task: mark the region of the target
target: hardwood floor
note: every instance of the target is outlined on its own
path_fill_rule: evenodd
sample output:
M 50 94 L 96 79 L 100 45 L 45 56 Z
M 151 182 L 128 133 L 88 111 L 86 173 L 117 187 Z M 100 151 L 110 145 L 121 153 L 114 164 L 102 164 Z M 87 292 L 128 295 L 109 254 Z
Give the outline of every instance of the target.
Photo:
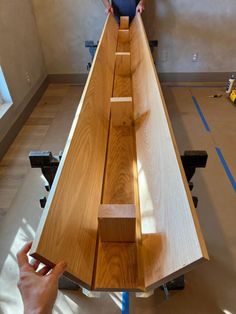
M 0 163 L 0 222 L 6 214 L 21 187 L 24 180 L 31 167 L 29 162 L 28 155 L 31 150 L 39 150 L 44 146 L 45 140 L 48 136 L 49 129 L 53 127 L 55 120 L 63 111 L 68 112 L 68 108 L 72 117 L 80 98 L 81 93 L 83 88 L 79 86 L 65 85 L 50 85 L 47 90 L 30 116 L 16 138 L 6 154 Z M 74 95 L 73 104 L 71 107 L 71 95 Z M 66 129 L 64 139 L 66 140 L 68 133 Z M 63 149 L 63 143 L 59 149 Z M 69 120 L 67 123 L 70 124 Z

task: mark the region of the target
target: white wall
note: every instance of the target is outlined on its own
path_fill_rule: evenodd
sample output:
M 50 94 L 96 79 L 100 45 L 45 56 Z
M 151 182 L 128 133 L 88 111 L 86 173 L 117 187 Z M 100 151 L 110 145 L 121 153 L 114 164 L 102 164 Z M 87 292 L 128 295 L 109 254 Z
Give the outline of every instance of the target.
M 46 69 L 43 56 L 31 0 L 0 0 L 0 61 L 13 101 L 13 105 L 5 115 L 0 120 L 0 142 L 24 108 L 31 96 L 32 96 L 46 76 Z M 28 84 L 26 80 L 26 72 L 28 72 L 31 78 L 31 84 Z
M 236 70 L 236 40 L 235 25 L 236 0 L 162 0 L 150 1 L 146 0 L 149 4 L 145 13 L 145 22 L 149 37 L 159 39 L 159 59 L 158 66 L 160 72 L 230 72 Z M 192 62 L 192 56 L 194 52 L 199 52 L 199 62 Z M 168 54 L 168 61 L 164 60 L 166 56 L 166 51 Z
M 85 73 L 87 64 L 90 60 L 89 51 L 84 46 L 84 40 L 93 40 L 97 41 L 100 37 L 101 32 L 105 21 L 105 15 L 102 3 L 102 1 L 98 0 L 33 0 L 36 18 L 41 39 L 48 72 L 52 74 Z
M 144 16 L 146 28 L 150 39 L 159 39 L 159 56 L 158 63 L 159 71 L 164 72 L 228 72 L 236 69 L 236 47 L 235 22 L 236 0 L 147 0 L 147 8 Z M 90 39 L 95 40 L 99 38 L 105 18 L 101 0 L 33 0 L 39 30 L 48 71 L 52 74 L 81 73 L 86 72 L 86 65 L 89 60 L 88 50 L 84 48 L 84 41 Z M 192 63 L 192 55 L 195 51 L 199 53 L 199 62 Z M 169 55 L 165 62 L 166 50 Z

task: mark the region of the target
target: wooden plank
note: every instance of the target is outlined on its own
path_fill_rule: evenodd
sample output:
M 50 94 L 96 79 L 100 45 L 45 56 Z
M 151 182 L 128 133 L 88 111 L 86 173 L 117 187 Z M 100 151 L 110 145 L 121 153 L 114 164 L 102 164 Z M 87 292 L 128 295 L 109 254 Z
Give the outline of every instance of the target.
M 118 32 L 118 42 L 129 43 L 130 41 L 130 30 L 128 29 L 122 30 L 124 29 L 119 29 Z
M 118 30 L 118 37 L 117 52 L 130 52 L 130 31 L 128 30 Z
M 135 227 L 136 229 L 136 210 L 134 204 L 117 204 L 119 205 L 111 204 L 105 204 L 99 206 L 98 223 L 98 230 L 101 242 L 135 242 L 136 240 Z
M 66 276 L 82 284 L 90 289 L 92 285 L 93 270 L 94 266 L 97 236 L 97 221 L 98 209 L 101 201 L 103 180 L 110 112 L 110 98 L 112 93 L 116 46 L 117 42 L 118 26 L 111 14 L 107 19 L 85 89 L 77 111 L 60 166 L 47 202 L 32 249 L 31 255 L 48 265 L 53 265 L 62 260 L 67 262 Z
M 137 247 L 136 243 L 107 243 L 99 241 L 95 282 L 94 288 L 95 290 L 110 291 L 123 291 L 125 286 L 125 291 L 142 291 L 144 288 L 142 282 L 140 279 L 140 274 L 137 255 L 138 255 Z
M 134 204 L 134 178 L 133 163 L 135 156 L 133 132 L 133 128 L 128 126 L 115 127 L 111 126 L 110 130 L 108 150 L 108 154 L 106 166 L 104 185 L 103 198 L 103 204 Z
M 131 76 L 131 63 L 130 58 L 131 60 L 130 52 L 116 52 L 116 63 L 115 74 L 119 76 Z
M 103 204 L 135 204 L 136 212 L 136 239 L 135 243 L 103 243 L 99 238 L 98 247 L 97 260 L 94 285 L 94 289 L 106 291 L 115 290 L 119 291 L 128 290 L 140 291 L 144 289 L 143 270 L 140 249 L 140 241 L 141 237 L 140 226 L 140 218 L 138 197 L 136 157 L 135 145 L 134 126 L 114 126 L 111 124 L 109 139 L 109 144 L 105 177 L 103 197 Z
M 127 76 L 122 76 L 116 75 L 114 81 L 113 97 L 132 97 L 132 86 L 131 77 Z
M 132 95 L 132 91 L 131 74 L 130 70 L 131 68 L 130 57 L 130 53 L 116 53 L 116 57 L 115 74 L 114 82 L 113 97 L 131 97 Z
M 133 90 L 134 113 L 136 129 L 136 140 L 141 220 L 141 225 L 143 237 L 143 250 L 145 287 L 149 289 L 154 288 L 171 279 L 191 269 L 194 264 L 208 258 L 207 252 L 189 189 L 186 180 L 166 107 L 157 75 L 155 69 L 142 21 L 141 16 L 137 15 L 133 21 L 130 29 L 131 43 L 131 66 Z
M 121 16 L 120 19 L 120 29 L 129 29 L 129 17 L 127 16 Z
M 112 125 L 115 126 L 128 126 L 133 125 L 133 108 L 132 97 L 126 97 L 114 98 L 115 97 L 111 98 L 111 117 Z

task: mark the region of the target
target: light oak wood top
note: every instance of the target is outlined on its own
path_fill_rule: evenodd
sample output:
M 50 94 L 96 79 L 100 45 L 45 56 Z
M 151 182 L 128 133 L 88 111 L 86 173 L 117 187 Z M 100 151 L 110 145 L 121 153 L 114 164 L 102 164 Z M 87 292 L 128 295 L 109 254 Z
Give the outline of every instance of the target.
M 103 180 L 110 112 L 110 99 L 112 91 L 118 28 L 117 23 L 110 15 L 107 19 L 96 55 L 76 116 L 63 157 L 54 186 L 51 192 L 32 250 L 32 255 L 49 264 L 54 264 L 62 260 L 67 261 L 67 275 L 71 278 L 79 281 L 90 289 L 92 285 L 93 271 L 96 248 L 97 234 L 97 221 L 98 209 L 101 201 Z
M 131 72 L 132 72 L 134 112 L 136 123 L 136 141 L 141 220 L 143 241 L 144 275 L 146 288 L 158 286 L 164 282 L 185 272 L 194 264 L 208 257 L 207 252 L 200 228 L 196 213 L 181 162 L 165 103 L 149 47 L 141 16 L 137 15 L 133 21 L 130 29 L 131 45 Z
M 188 271 L 196 264 L 208 258 L 207 252 L 180 158 L 159 82 L 140 15 L 135 16 L 129 31 L 130 45 L 130 55 L 126 51 L 118 50 L 118 26 L 111 14 L 107 19 L 96 55 L 69 137 L 60 166 L 47 202 L 32 249 L 32 255 L 48 265 L 53 265 L 63 259 L 69 264 L 65 275 L 88 288 L 107 291 L 118 290 L 138 290 L 152 289 Z M 136 243 L 101 243 L 97 233 L 98 210 L 101 203 L 112 204 L 134 204 L 136 209 Z M 131 98 L 134 111 L 134 123 L 125 127 L 109 125 L 111 113 L 111 97 Z M 108 141 L 108 132 L 112 140 Z

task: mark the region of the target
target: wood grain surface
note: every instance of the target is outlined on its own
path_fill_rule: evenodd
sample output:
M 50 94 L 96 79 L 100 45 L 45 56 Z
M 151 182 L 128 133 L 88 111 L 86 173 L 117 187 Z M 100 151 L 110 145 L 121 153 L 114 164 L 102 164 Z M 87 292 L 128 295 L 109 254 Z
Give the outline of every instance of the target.
M 136 240 L 135 227 L 136 229 L 136 209 L 134 204 L 103 204 L 99 206 L 98 221 L 98 230 L 100 238 L 102 242 L 135 242 Z
M 113 126 L 129 126 L 133 125 L 134 121 L 133 116 L 133 106 L 132 97 L 121 97 L 117 98 L 111 98 L 111 122 Z
M 141 16 L 137 15 L 130 26 L 131 48 L 131 65 L 133 89 L 134 114 L 136 123 L 136 141 L 140 203 L 141 223 L 143 242 L 143 252 L 145 285 L 147 289 L 156 287 L 172 278 L 177 276 L 192 268 L 192 265 L 209 257 L 204 242 L 190 192 L 185 177 L 165 103 L 149 47 L 142 21 Z
M 118 39 L 117 48 L 117 52 L 130 52 L 130 33 L 129 29 L 127 30 L 119 30 L 118 33 Z
M 120 19 L 120 29 L 129 29 L 129 17 L 127 16 L 121 16 Z
M 118 25 L 112 16 L 108 16 L 100 42 L 86 86 L 79 106 L 58 173 L 43 215 L 31 253 L 35 258 L 52 265 L 62 260 L 67 261 L 67 276 L 91 288 L 96 247 L 97 235 L 97 217 L 102 195 L 103 176 L 106 152 L 110 112 L 110 98 L 112 93 L 116 46 L 117 46 Z
M 35 257 L 50 266 L 64 259 L 68 264 L 66 275 L 82 285 L 92 290 L 114 291 L 131 290 L 137 291 L 153 289 L 191 269 L 196 264 L 208 258 L 207 252 L 180 158 L 159 82 L 140 15 L 134 18 L 129 31 L 130 43 L 130 54 L 125 51 L 118 51 L 118 26 L 111 14 L 107 19 L 96 55 L 68 140 L 51 192 L 38 229 L 31 253 Z M 100 204 L 115 205 L 133 204 L 136 210 L 136 243 L 102 243 L 97 231 L 98 225 L 98 211 Z M 114 110 L 115 103 L 128 98 L 132 106 L 134 123 L 127 125 L 112 124 L 112 116 L 118 116 L 119 111 Z M 121 20 L 121 27 L 128 29 L 126 20 Z

